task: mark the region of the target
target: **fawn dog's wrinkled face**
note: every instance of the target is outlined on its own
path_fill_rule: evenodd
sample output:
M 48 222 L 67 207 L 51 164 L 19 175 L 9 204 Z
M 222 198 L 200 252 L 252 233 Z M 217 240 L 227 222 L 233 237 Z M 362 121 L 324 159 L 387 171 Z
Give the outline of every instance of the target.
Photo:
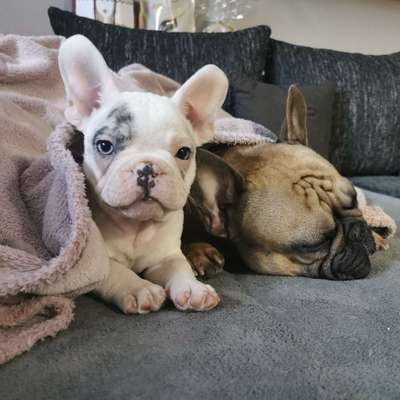
M 214 226 L 221 226 L 213 233 L 220 236 L 222 224 L 226 232 L 232 230 L 231 235 L 248 267 L 260 273 L 284 275 L 299 275 L 332 279 L 355 279 L 365 277 L 369 272 L 371 267 L 369 257 L 376 249 L 372 233 L 363 218 L 357 206 L 356 191 L 349 180 L 341 176 L 329 162 L 307 147 L 306 108 L 304 98 L 296 87 L 291 87 L 289 91 L 286 116 L 287 130 L 286 137 L 287 143 L 269 144 L 250 146 L 235 146 L 224 152 L 223 159 L 229 166 L 223 173 L 217 172 L 212 178 L 217 182 L 236 179 L 232 173 L 232 169 L 243 177 L 245 189 L 236 202 L 231 205 L 229 212 L 229 224 L 214 222 Z M 196 185 L 202 186 L 201 177 L 202 164 L 200 160 Z M 218 189 L 214 197 L 218 203 Z
M 167 212 L 183 209 L 185 202 L 195 175 L 195 159 L 196 147 L 205 140 L 209 139 L 212 132 L 211 125 L 217 111 L 221 106 L 227 90 L 227 79 L 221 70 L 214 66 L 206 66 L 201 69 L 180 88 L 172 98 L 164 97 L 149 93 L 137 92 L 127 92 L 117 86 L 113 74 L 107 67 L 103 58 L 94 46 L 85 37 L 77 35 L 66 42 L 60 51 L 60 67 L 69 102 L 66 114 L 70 121 L 74 122 L 84 134 L 84 158 L 83 165 L 86 177 L 100 204 L 120 213 L 126 217 L 142 220 L 161 220 Z

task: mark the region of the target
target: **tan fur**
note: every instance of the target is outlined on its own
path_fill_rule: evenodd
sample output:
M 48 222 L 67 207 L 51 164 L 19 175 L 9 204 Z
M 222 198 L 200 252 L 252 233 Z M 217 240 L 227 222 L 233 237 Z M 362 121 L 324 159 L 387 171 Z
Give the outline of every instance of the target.
M 222 155 L 226 163 L 242 175 L 247 189 L 235 211 L 236 218 L 240 235 L 235 241 L 248 267 L 260 273 L 296 276 L 296 275 L 319 276 L 321 265 L 328 265 L 336 254 L 345 249 L 345 236 L 338 221 L 344 219 L 348 221 L 363 221 L 361 213 L 357 206 L 355 191 L 350 181 L 339 174 L 337 170 L 325 159 L 307 147 L 306 106 L 302 93 L 293 85 L 289 90 L 287 103 L 286 128 L 286 143 L 231 147 Z M 326 235 L 335 234 L 335 239 L 324 242 Z M 375 236 L 375 242 L 382 248 L 382 244 Z M 317 250 L 312 249 L 315 243 Z

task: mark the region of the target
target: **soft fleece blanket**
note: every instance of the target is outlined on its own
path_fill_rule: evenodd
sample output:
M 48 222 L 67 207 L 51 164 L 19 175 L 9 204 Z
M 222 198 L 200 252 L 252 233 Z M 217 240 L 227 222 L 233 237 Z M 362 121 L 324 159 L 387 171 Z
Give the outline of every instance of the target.
M 0 281 L 0 322 L 0 364 L 27 350 L 37 341 L 67 328 L 73 317 L 73 297 L 91 290 L 108 272 L 108 259 L 100 233 L 91 218 L 86 199 L 84 177 L 70 150 L 78 134 L 72 126 L 63 122 L 66 105 L 64 90 L 57 66 L 57 52 L 62 39 L 57 37 L 40 37 L 32 38 L 9 35 L 0 37 Z M 276 137 L 265 128 L 249 121 L 234 119 L 222 111 L 214 126 L 214 142 L 235 144 L 253 144 L 276 141 Z M 177 83 L 138 65 L 132 65 L 122 69 L 114 78 L 117 84 L 134 91 L 146 91 L 169 96 L 179 87 Z

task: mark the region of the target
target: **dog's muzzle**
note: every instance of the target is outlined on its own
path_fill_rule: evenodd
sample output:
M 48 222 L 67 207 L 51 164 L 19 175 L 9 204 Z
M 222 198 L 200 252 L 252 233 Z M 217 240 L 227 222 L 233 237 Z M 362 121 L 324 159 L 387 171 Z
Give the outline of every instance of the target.
M 146 164 L 141 168 L 137 169 L 136 174 L 137 172 L 137 185 L 141 187 L 143 189 L 144 195 L 144 199 L 148 199 L 150 195 L 151 190 L 155 185 L 154 179 L 157 175 L 154 170 L 152 164 Z
M 360 279 L 366 277 L 369 273 L 371 269 L 370 255 L 374 253 L 376 249 L 374 240 L 370 229 L 364 221 L 352 218 L 348 218 L 340 221 L 340 228 L 342 231 L 341 243 L 334 243 L 331 249 L 331 253 L 321 266 L 320 271 L 320 277 L 335 280 L 345 280 Z

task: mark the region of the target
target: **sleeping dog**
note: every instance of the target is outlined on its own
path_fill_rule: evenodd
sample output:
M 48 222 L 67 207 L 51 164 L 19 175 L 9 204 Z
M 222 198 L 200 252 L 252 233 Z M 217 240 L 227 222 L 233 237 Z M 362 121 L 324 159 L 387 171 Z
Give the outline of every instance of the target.
M 369 257 L 376 249 L 374 238 L 380 243 L 379 235 L 370 231 L 357 206 L 356 192 L 350 181 L 342 176 L 328 161 L 307 147 L 306 108 L 304 97 L 296 87 L 289 88 L 286 113 L 285 143 L 244 146 L 234 146 L 220 152 L 221 158 L 205 150 L 199 151 L 197 177 L 191 191 L 184 233 L 188 236 L 194 215 L 200 219 L 209 233 L 215 236 L 231 238 L 235 244 L 247 266 L 258 273 L 279 275 L 300 276 L 345 280 L 362 278 L 368 275 L 371 267 Z M 185 252 L 192 265 L 199 275 L 209 275 L 222 270 L 223 257 L 212 245 L 202 242 L 185 244 Z
M 198 281 L 181 250 L 181 236 L 183 225 L 183 210 L 196 170 L 196 147 L 211 138 L 212 132 L 212 123 L 225 98 L 228 84 L 225 74 L 215 66 L 205 66 L 193 76 L 170 98 L 148 93 L 130 92 L 118 87 L 115 78 L 98 51 L 89 40 L 82 36 L 76 35 L 64 41 L 59 51 L 59 64 L 69 103 L 66 112 L 67 119 L 75 125 L 84 135 L 83 168 L 89 187 L 90 205 L 94 219 L 103 237 L 110 258 L 110 274 L 95 291 L 104 300 L 114 303 L 125 313 L 145 313 L 158 310 L 162 305 L 167 295 L 179 310 L 210 310 L 218 304 L 219 297 L 211 286 Z

